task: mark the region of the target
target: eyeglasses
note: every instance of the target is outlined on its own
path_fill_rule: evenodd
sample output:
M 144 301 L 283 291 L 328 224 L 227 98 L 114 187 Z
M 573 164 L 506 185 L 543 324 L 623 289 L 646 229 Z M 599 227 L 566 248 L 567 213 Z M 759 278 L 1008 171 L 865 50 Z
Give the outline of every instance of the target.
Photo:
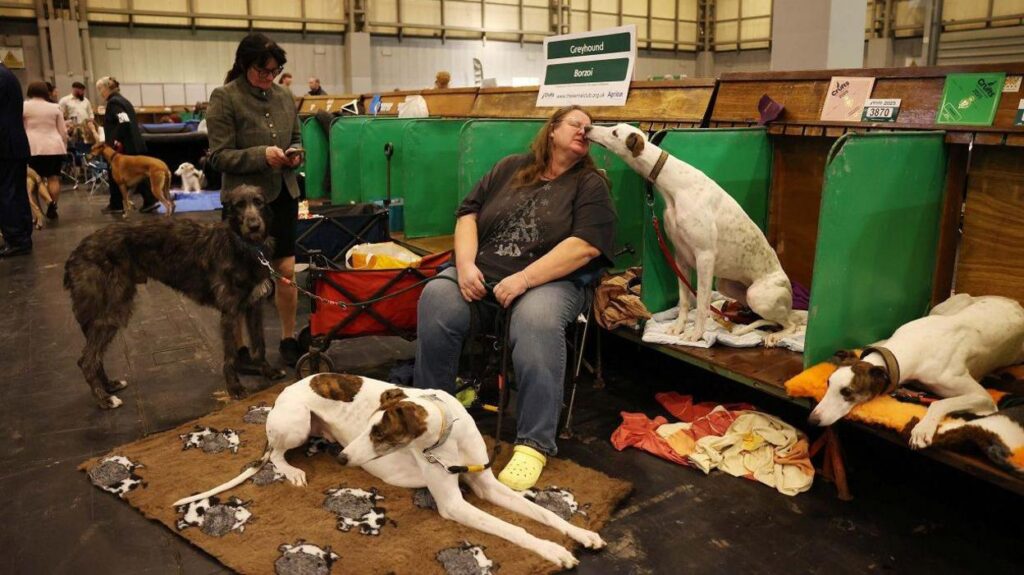
M 253 65 L 252 69 L 255 70 L 259 78 L 264 79 L 272 79 L 280 74 L 284 70 L 284 66 L 279 66 L 276 68 L 270 70 L 258 67 Z

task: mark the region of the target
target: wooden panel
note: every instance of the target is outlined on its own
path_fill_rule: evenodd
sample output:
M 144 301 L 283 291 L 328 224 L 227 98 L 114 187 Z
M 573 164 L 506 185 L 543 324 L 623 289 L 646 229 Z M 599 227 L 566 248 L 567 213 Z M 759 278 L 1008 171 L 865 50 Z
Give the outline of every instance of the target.
M 699 124 L 705 116 L 714 87 L 714 80 L 691 80 L 663 82 L 633 82 L 625 107 L 587 107 L 595 121 L 612 122 L 617 121 L 684 122 Z M 539 108 L 535 106 L 539 87 L 519 88 L 489 88 L 481 89 L 472 110 L 472 117 L 527 118 L 548 118 L 555 108 Z
M 1014 118 L 1020 96 L 1015 93 L 1003 94 L 992 127 L 968 127 L 936 125 L 935 120 L 947 74 L 961 72 L 1002 71 L 1011 74 L 1024 74 L 1024 63 L 971 66 L 948 66 L 942 67 L 834 70 L 797 72 L 731 73 L 722 75 L 711 120 L 717 125 L 729 121 L 754 122 L 758 118 L 757 103 L 766 94 L 784 106 L 784 110 L 774 124 L 828 126 L 843 125 L 882 129 L 946 129 L 958 134 L 984 134 L 981 144 L 1002 145 L 1004 134 L 1024 134 L 1024 127 L 1014 126 Z M 873 98 L 898 98 L 902 100 L 900 113 L 895 123 L 840 123 L 819 121 L 831 76 L 873 76 L 877 79 L 872 93 Z M 954 137 L 951 142 L 969 141 L 971 136 Z M 826 130 L 827 134 L 840 130 Z
M 979 147 L 974 150 L 971 169 L 968 177 L 964 232 L 957 274 L 956 290 L 974 295 L 1002 295 L 1024 301 L 1024 225 L 1024 183 L 1019 150 L 1005 147 Z
M 349 94 L 343 94 L 339 95 L 311 96 L 306 96 L 302 98 L 299 110 L 299 115 L 312 115 L 319 111 L 336 112 L 344 105 L 355 99 L 358 100 L 360 96 Z
M 827 138 L 795 137 L 773 137 L 773 171 L 769 215 L 768 239 L 777 252 L 784 269 L 791 278 L 810 289 L 817 238 L 819 212 L 826 157 L 834 140 Z
M 390 110 L 380 111 L 378 116 L 398 116 L 398 104 L 405 102 L 407 96 L 414 95 L 422 95 L 426 100 L 430 117 L 468 117 L 477 95 L 477 87 L 438 90 L 433 89 L 425 90 L 408 90 L 380 93 L 382 102 L 391 104 Z M 363 94 L 361 97 L 363 110 L 369 110 L 374 94 Z
M 948 298 L 952 290 L 956 259 L 956 252 L 960 239 L 960 220 L 966 186 L 967 148 L 963 146 L 948 146 L 948 157 L 943 212 L 940 225 L 940 233 L 932 298 L 932 306 Z

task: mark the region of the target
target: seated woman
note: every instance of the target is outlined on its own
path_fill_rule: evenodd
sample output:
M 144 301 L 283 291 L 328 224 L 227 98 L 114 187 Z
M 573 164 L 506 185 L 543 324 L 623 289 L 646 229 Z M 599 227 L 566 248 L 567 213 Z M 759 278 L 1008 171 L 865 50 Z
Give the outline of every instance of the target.
M 566 360 L 565 327 L 580 314 L 584 301 L 584 277 L 611 263 L 616 217 L 606 178 L 595 168 L 584 131 L 592 120 L 582 108 L 574 106 L 557 110 L 539 131 L 528 153 L 506 157 L 481 179 L 459 207 L 455 232 L 455 267 L 442 272 L 458 281 L 431 281 L 424 290 L 418 308 L 418 339 L 414 379 L 416 387 L 441 389 L 453 393 L 463 341 L 470 328 L 470 304 L 488 296 L 486 284 L 494 282 L 493 297 L 503 308 L 511 308 L 510 331 L 511 357 L 518 387 L 516 444 L 512 458 L 498 479 L 516 491 L 534 487 L 549 456 L 556 455 L 556 429 L 562 405 Z

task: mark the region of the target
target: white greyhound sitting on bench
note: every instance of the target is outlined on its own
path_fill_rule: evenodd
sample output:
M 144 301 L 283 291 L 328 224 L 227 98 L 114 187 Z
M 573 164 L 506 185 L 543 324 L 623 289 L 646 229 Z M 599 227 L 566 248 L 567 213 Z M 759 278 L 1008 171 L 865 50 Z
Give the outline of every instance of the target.
M 737 202 L 703 172 L 668 154 L 649 142 L 642 131 L 626 123 L 610 127 L 594 126 L 587 127 L 587 138 L 619 156 L 632 168 L 650 181 L 665 200 L 665 229 L 675 248 L 676 263 L 685 276 L 691 268 L 697 271 L 696 318 L 693 327 L 685 331 L 692 296 L 684 282 L 679 281 L 679 317 L 668 333 L 675 335 L 682 333 L 685 341 L 694 342 L 702 338 L 710 308 L 713 278 L 718 278 L 717 290 L 749 307 L 764 319 L 733 331 L 739 336 L 765 325 L 779 324 L 783 329 L 765 336 L 764 345 L 771 348 L 794 333 L 803 321 L 800 315 L 792 312 L 792 286 L 776 254 L 761 231 Z
M 564 568 L 572 568 L 579 562 L 569 551 L 557 543 L 535 537 L 522 528 L 503 521 L 469 504 L 463 497 L 459 487 L 460 476 L 478 497 L 552 527 L 588 548 L 601 548 L 606 544 L 597 533 L 572 525 L 552 512 L 526 499 L 497 480 L 490 469 L 485 443 L 472 418 L 458 400 L 443 391 L 405 388 L 373 379 L 344 374 L 317 374 L 294 383 L 281 392 L 266 420 L 267 446 L 260 462 L 233 479 L 208 491 L 174 502 L 175 507 L 215 495 L 239 485 L 252 476 L 268 461 L 295 486 L 306 485 L 305 472 L 286 463 L 285 452 L 304 444 L 310 436 L 320 436 L 346 446 L 337 458 L 343 465 L 358 466 L 389 484 L 409 488 L 428 487 L 441 516 L 500 537 L 531 551 Z

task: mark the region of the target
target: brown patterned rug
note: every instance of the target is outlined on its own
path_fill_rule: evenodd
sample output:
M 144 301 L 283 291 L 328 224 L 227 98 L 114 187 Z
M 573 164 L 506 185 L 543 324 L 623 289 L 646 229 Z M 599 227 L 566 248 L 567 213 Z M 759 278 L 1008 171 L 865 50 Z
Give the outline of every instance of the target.
M 116 448 L 107 455 L 84 462 L 80 467 L 97 487 L 115 493 L 150 519 L 157 520 L 238 573 L 296 575 L 342 573 L 446 573 L 450 575 L 555 573 L 559 569 L 535 554 L 496 537 L 440 518 L 427 491 L 392 487 L 360 469 L 341 467 L 329 452 L 338 447 L 316 440 L 289 453 L 289 461 L 306 472 L 308 487 L 294 487 L 275 475 L 271 466 L 237 488 L 177 510 L 170 506 L 177 499 L 212 488 L 238 474 L 246 465 L 260 457 L 265 444 L 264 420 L 283 384 L 174 429 Z M 557 457 L 551 460 L 540 481 L 544 489 L 531 494 L 534 499 L 577 525 L 599 531 L 618 503 L 628 495 L 632 485 Z M 467 501 L 493 515 L 524 528 L 538 537 L 558 542 L 575 552 L 576 543 L 547 527 L 466 494 Z M 506 447 L 494 468 L 500 470 L 512 451 Z

